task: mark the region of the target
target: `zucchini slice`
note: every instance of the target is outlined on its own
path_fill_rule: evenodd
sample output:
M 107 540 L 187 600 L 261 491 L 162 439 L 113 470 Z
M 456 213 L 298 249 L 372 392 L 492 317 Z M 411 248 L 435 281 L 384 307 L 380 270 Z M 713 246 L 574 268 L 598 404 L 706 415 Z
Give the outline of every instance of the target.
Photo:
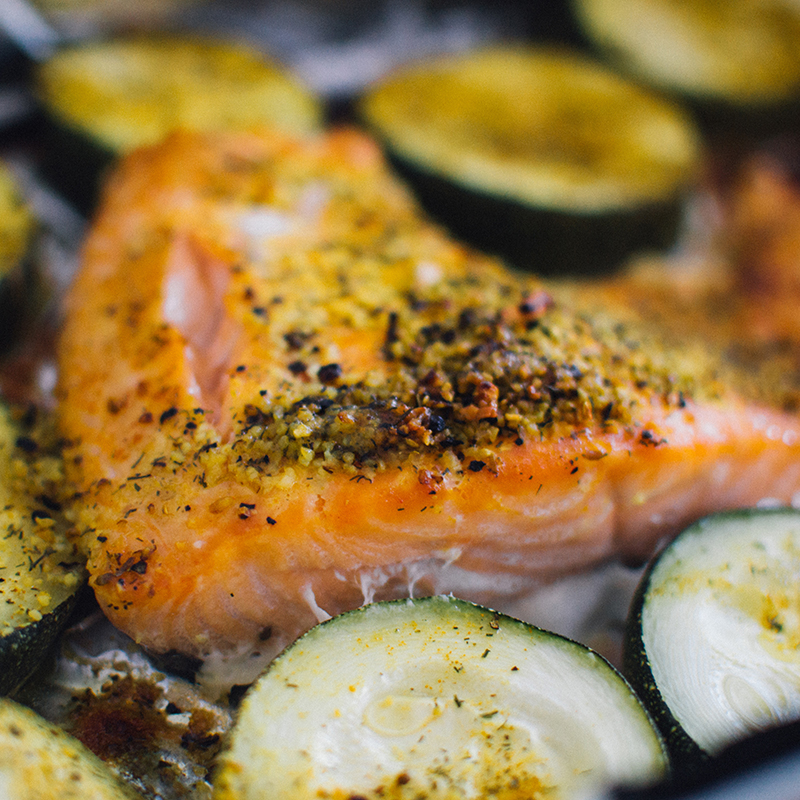
M 707 517 L 682 533 L 649 565 L 633 600 L 626 638 L 625 671 L 659 725 L 677 761 L 690 767 L 729 744 L 769 726 L 800 719 L 800 511 L 779 509 L 738 511 Z
M 84 582 L 84 566 L 66 532 L 66 523 L 61 514 L 59 496 L 63 474 L 61 461 L 46 431 L 32 433 L 16 422 L 8 410 L 0 405 L 0 695 L 11 693 L 27 679 L 48 651 L 67 619 L 76 601 L 78 591 Z
M 572 0 L 576 16 L 587 37 L 618 67 L 646 83 L 690 100 L 703 117 L 719 117 L 723 109 L 749 111 L 763 120 L 767 114 L 785 106 L 797 108 L 800 94 L 800 5 L 784 0 L 698 0 L 682 3 L 671 0 Z
M 105 764 L 76 739 L 57 727 L 50 724 L 29 709 L 3 697 L 0 701 L 0 796 L 17 800 L 132 800 L 140 796 L 123 785 Z
M 462 238 L 540 273 L 590 273 L 614 268 L 636 249 L 670 247 L 677 235 L 683 194 L 694 178 L 699 163 L 700 141 L 693 122 L 681 108 L 615 75 L 605 67 L 574 52 L 551 47 L 504 46 L 414 64 L 372 88 L 360 102 L 360 113 L 410 182 L 427 210 Z
M 569 796 L 606 783 L 640 784 L 658 779 L 667 768 L 662 742 L 640 702 L 625 681 L 600 656 L 581 645 L 490 610 L 450 597 L 380 602 L 342 615 L 316 626 L 278 656 L 245 696 L 215 780 L 216 800 L 276 797 L 292 800 L 303 798 L 449 798 Z
M 215 130 L 269 125 L 294 134 L 305 134 L 321 126 L 322 103 L 277 64 L 244 45 L 206 39 L 162 35 L 121 38 L 67 47 L 39 66 L 35 77 L 38 96 L 46 115 L 54 158 L 45 166 L 49 178 L 84 209 L 94 201 L 100 176 L 115 158 L 138 147 L 156 143 L 174 129 Z
M 0 162 L 0 352 L 6 351 L 17 339 L 35 302 L 36 287 L 35 268 L 31 254 L 37 226 L 33 214 L 24 200 L 12 174 L 6 165 Z

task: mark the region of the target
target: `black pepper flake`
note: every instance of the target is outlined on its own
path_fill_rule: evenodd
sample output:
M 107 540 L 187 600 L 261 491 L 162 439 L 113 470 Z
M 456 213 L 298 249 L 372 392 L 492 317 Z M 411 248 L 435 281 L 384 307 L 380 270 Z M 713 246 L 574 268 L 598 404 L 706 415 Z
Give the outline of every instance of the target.
M 246 365 L 241 364 L 243 365 L 237 365 L 235 369 L 236 372 L 239 373 L 246 371 Z
M 269 516 L 266 519 L 267 523 L 270 525 L 274 525 L 278 522 L 275 519 Z
M 300 350 L 311 336 L 309 334 L 298 331 L 292 331 L 285 333 L 283 338 L 290 350 Z
M 291 373 L 295 375 L 299 375 L 307 371 L 307 365 L 303 361 L 299 360 L 295 360 L 288 365 L 288 368 Z
M 432 433 L 440 433 L 444 431 L 447 425 L 446 420 L 441 416 L 432 413 L 428 420 L 427 427 Z
M 571 475 L 573 475 L 576 473 L 577 473 L 579 468 L 576 465 L 570 472 Z
M 335 382 L 342 376 L 342 367 L 337 363 L 333 363 L 322 366 L 317 372 L 317 376 L 321 383 L 326 384 L 330 384 Z
M 639 441 L 642 445 L 655 447 L 664 444 L 668 441 L 662 438 L 658 438 L 652 431 L 646 429 L 642 431 Z
M 398 331 L 398 316 L 397 312 L 390 312 L 388 316 L 388 322 L 387 331 L 382 350 L 385 359 L 389 361 L 393 360 L 392 345 L 399 340 Z
M 44 495 L 40 495 L 36 498 L 38 502 L 40 502 L 47 508 L 52 511 L 57 512 L 62 510 L 61 504 L 57 501 Z
M 518 307 L 521 314 L 528 316 L 539 316 L 551 307 L 554 303 L 553 299 L 545 290 L 539 290 L 524 300 Z
M 168 420 L 172 418 L 177 415 L 178 411 L 177 407 L 171 407 L 162 413 L 159 418 L 159 423 L 164 424 Z
M 18 436 L 15 443 L 18 448 L 29 454 L 36 452 L 38 448 L 37 442 L 29 437 L 25 436 Z
M 485 461 L 476 460 L 472 460 L 469 465 L 469 470 L 473 472 L 480 472 L 486 465 Z
M 106 405 L 108 412 L 113 415 L 117 414 L 125 407 L 126 403 L 126 399 L 108 398 Z

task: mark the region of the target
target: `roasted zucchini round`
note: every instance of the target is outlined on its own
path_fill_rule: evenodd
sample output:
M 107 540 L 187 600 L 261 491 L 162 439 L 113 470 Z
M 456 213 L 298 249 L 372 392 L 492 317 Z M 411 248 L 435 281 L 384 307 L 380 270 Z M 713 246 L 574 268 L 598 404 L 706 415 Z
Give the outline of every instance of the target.
M 707 517 L 682 533 L 649 565 L 634 599 L 628 624 L 624 669 L 658 723 L 679 765 L 693 766 L 727 745 L 769 726 L 800 719 L 800 511 L 791 510 L 745 510 Z
M 83 561 L 66 535 L 66 523 L 61 513 L 62 465 L 50 433 L 44 429 L 33 431 L 16 422 L 6 407 L 0 406 L 0 696 L 12 692 L 26 680 L 44 657 L 69 616 L 84 578 Z
M 49 723 L 29 709 L 3 697 L 0 701 L 0 796 L 13 800 L 133 800 L 140 796 L 122 784 L 105 764 L 76 739 L 57 727 Z
M 661 741 L 639 701 L 625 681 L 597 654 L 574 642 L 478 606 L 445 596 L 377 603 L 321 623 L 283 652 L 245 696 L 214 784 L 217 800 L 280 797 L 289 800 L 304 798 L 482 798 L 570 797 L 610 782 L 631 785 L 654 781 L 666 771 L 666 761 Z
M 729 136 L 739 133 L 731 126 L 743 124 L 743 112 L 750 112 L 751 125 L 766 125 L 783 109 L 797 114 L 800 95 L 800 5 L 784 0 L 700 0 L 682 3 L 671 0 L 572 0 L 576 15 L 587 36 L 615 65 L 644 82 L 692 101 L 694 107 L 707 122 L 730 122 Z
M 320 126 L 322 115 L 321 103 L 286 71 L 260 54 L 243 45 L 203 39 L 164 36 L 124 38 L 78 45 L 62 50 L 39 67 L 36 74 L 37 93 L 47 118 L 53 158 L 46 166 L 48 176 L 83 208 L 90 207 L 96 195 L 98 178 L 114 158 L 135 148 L 157 142 L 174 129 L 212 130 L 270 125 L 289 132 L 303 134 Z
M 36 273 L 32 251 L 37 226 L 34 216 L 25 202 L 11 173 L 4 164 L 0 162 L 0 353 L 6 351 L 15 341 L 36 303 Z
M 675 241 L 684 193 L 694 178 L 701 146 L 693 123 L 681 108 L 622 79 L 604 67 L 571 51 L 544 47 L 494 47 L 465 55 L 448 56 L 411 66 L 373 87 L 360 102 L 360 114 L 410 181 L 427 210 L 464 239 L 541 273 L 591 273 L 616 267 L 632 252 L 642 248 L 666 248 Z

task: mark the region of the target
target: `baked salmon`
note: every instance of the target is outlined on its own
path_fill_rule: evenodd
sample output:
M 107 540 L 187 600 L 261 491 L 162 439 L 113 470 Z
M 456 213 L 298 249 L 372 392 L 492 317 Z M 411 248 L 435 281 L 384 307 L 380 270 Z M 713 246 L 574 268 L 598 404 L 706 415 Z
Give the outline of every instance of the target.
M 228 684 L 248 682 L 276 652 L 320 619 L 375 599 L 442 592 L 496 605 L 540 583 L 612 558 L 644 560 L 658 542 L 708 512 L 763 502 L 789 503 L 800 489 L 800 419 L 794 411 L 791 387 L 764 385 L 711 341 L 642 320 L 623 293 L 589 296 L 518 273 L 452 240 L 422 215 L 408 192 L 389 172 L 377 147 L 360 132 L 344 129 L 298 141 L 269 131 L 206 135 L 176 134 L 162 144 L 127 156 L 109 182 L 67 301 L 58 351 L 60 422 L 68 443 L 66 464 L 78 494 L 75 516 L 98 601 L 113 623 L 153 652 L 176 651 L 211 665 L 224 660 Z

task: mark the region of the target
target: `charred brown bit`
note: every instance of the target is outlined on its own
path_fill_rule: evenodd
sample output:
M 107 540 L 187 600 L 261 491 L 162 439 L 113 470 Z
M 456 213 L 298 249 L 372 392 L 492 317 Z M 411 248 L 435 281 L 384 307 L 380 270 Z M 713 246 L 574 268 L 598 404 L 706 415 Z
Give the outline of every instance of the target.
M 549 299 L 544 308 L 536 306 L 539 324 L 530 330 L 523 314 L 502 315 L 503 307 L 494 310 L 432 305 L 422 312 L 410 309 L 386 314 L 389 333 L 383 348 L 392 368 L 375 382 L 362 378 L 349 384 L 336 363 L 318 369 L 316 391 L 294 399 L 290 393 L 270 398 L 237 419 L 234 441 L 209 451 L 207 443 L 193 452 L 211 475 L 221 458 L 232 468 L 271 476 L 288 463 L 332 469 L 379 471 L 414 461 L 420 452 L 438 456 L 443 469 L 453 465 L 453 457 L 462 469 L 476 469 L 482 450 L 564 435 L 564 430 L 631 425 L 642 399 L 654 397 L 679 409 L 687 398 L 714 398 L 720 389 L 715 362 L 699 351 L 673 355 L 644 332 L 600 318 L 575 317 Z M 457 299 L 459 284 L 452 282 L 448 288 Z M 526 305 L 528 295 L 522 293 L 516 305 Z
M 70 731 L 91 750 L 105 760 L 121 758 L 127 754 L 146 748 L 155 748 L 155 744 L 166 728 L 164 717 L 155 707 L 160 691 L 152 684 L 127 678 L 111 683 L 107 690 L 97 697 L 90 689 L 78 700 L 70 716 Z
M 185 764 L 191 762 L 196 773 L 195 781 L 210 771 L 221 744 L 220 720 L 203 708 L 182 709 L 167 700 L 162 689 L 155 681 L 126 675 L 112 677 L 97 694 L 89 688 L 74 698 L 65 722 L 65 727 L 91 750 L 129 780 L 144 789 L 146 796 L 162 796 L 166 788 L 169 796 L 184 796 L 179 786 L 186 783 Z

